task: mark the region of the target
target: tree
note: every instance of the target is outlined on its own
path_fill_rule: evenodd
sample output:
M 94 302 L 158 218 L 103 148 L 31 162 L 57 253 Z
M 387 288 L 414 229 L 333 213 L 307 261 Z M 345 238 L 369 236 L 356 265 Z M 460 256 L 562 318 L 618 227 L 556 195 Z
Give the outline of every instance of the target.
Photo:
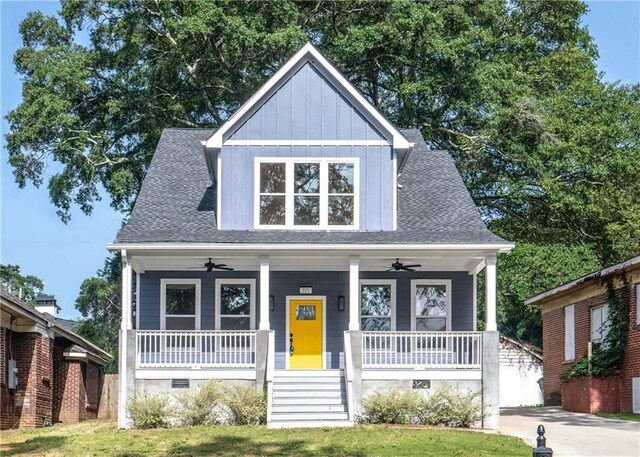
M 21 297 L 24 302 L 29 304 L 34 305 L 36 296 L 43 292 L 44 288 L 44 284 L 41 279 L 33 275 L 27 275 L 25 276 L 20 273 L 20 266 L 7 264 L 9 265 L 0 265 L 0 286 L 15 295 Z
M 497 310 L 498 330 L 503 334 L 516 340 L 542 347 L 542 332 L 540 306 L 524 306 L 525 300 L 539 293 L 578 278 L 601 268 L 594 250 L 588 246 L 569 246 L 558 244 L 544 246 L 520 242 L 512 252 L 506 255 L 502 254 L 498 258 L 497 278 L 499 286 L 497 297 Z M 478 319 L 484 326 L 484 276 L 478 280 Z
M 121 311 L 121 259 L 119 254 L 115 254 L 105 260 L 104 268 L 98 271 L 95 277 L 85 279 L 81 285 L 80 290 L 75 306 L 84 318 L 79 321 L 76 332 L 94 343 L 112 355 L 112 360 L 106 368 L 107 373 L 117 373 L 118 333 L 120 327 Z

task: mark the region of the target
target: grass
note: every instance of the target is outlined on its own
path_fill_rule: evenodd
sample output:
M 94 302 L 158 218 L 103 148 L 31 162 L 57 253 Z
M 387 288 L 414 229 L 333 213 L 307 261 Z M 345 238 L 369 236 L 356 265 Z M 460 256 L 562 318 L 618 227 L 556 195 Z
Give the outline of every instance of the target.
M 531 448 L 517 438 L 466 430 L 453 430 L 434 428 L 409 428 L 363 425 L 352 428 L 329 428 L 268 430 L 263 426 L 202 426 L 168 429 L 117 431 L 115 421 L 87 421 L 80 424 L 58 425 L 45 429 L 8 431 L 1 434 L 0 455 L 5 456 L 38 455 L 51 456 L 143 456 L 147 455 L 192 456 L 218 455 L 235 456 L 274 456 L 285 455 L 308 456 L 418 456 L 531 456 Z
M 597 416 L 605 418 L 621 420 L 637 422 L 640 422 L 640 414 L 626 413 L 596 413 Z

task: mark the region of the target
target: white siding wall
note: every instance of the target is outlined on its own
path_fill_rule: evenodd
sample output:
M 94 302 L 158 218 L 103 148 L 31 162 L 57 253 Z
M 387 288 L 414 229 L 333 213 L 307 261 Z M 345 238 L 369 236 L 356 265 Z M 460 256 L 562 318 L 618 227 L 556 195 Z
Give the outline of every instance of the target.
M 542 378 L 543 372 L 542 361 L 528 352 L 502 340 L 500 344 L 499 360 L 500 370 L 500 407 L 512 407 L 543 404 L 543 393 L 540 385 L 537 381 Z

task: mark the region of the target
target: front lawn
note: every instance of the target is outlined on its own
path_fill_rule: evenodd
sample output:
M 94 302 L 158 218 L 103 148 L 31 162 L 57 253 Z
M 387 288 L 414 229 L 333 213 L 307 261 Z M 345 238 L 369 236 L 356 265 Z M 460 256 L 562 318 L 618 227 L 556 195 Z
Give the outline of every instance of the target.
M 174 455 L 204 456 L 209 455 L 258 456 L 296 455 L 301 456 L 346 455 L 353 456 L 531 456 L 532 449 L 517 438 L 466 430 L 426 429 L 363 425 L 352 428 L 331 428 L 270 430 L 263 426 L 202 426 L 155 430 L 137 430 L 116 432 L 116 423 L 112 421 L 88 421 L 80 424 L 60 425 L 44 429 L 2 432 L 0 450 L 1 456 L 28 455 L 67 456 L 105 455 L 112 456 Z
M 640 422 L 640 414 L 626 413 L 597 413 L 596 415 L 600 417 L 612 419 L 623 420 L 629 421 Z

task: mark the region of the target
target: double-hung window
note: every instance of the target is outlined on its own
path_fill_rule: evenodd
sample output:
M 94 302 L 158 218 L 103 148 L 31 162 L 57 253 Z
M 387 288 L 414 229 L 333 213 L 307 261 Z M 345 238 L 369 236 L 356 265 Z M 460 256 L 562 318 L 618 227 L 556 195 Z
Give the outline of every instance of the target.
M 200 330 L 200 286 L 201 284 L 200 279 L 163 279 L 161 281 L 161 329 L 172 330 Z
M 395 330 L 395 280 L 360 280 L 360 312 L 361 330 L 366 331 L 391 331 Z
M 446 331 L 451 330 L 451 280 L 411 280 L 412 318 L 412 331 Z
M 287 158 L 257 158 L 256 163 L 256 196 L 255 213 L 256 227 L 261 228 L 330 229 L 355 229 L 358 224 L 358 160 L 353 158 Z
M 255 279 L 219 279 L 215 281 L 216 292 L 215 321 L 215 328 L 219 330 L 251 330 L 255 328 Z
M 591 308 L 591 342 L 602 344 L 609 332 L 610 326 L 608 317 L 609 311 L 607 304 Z

